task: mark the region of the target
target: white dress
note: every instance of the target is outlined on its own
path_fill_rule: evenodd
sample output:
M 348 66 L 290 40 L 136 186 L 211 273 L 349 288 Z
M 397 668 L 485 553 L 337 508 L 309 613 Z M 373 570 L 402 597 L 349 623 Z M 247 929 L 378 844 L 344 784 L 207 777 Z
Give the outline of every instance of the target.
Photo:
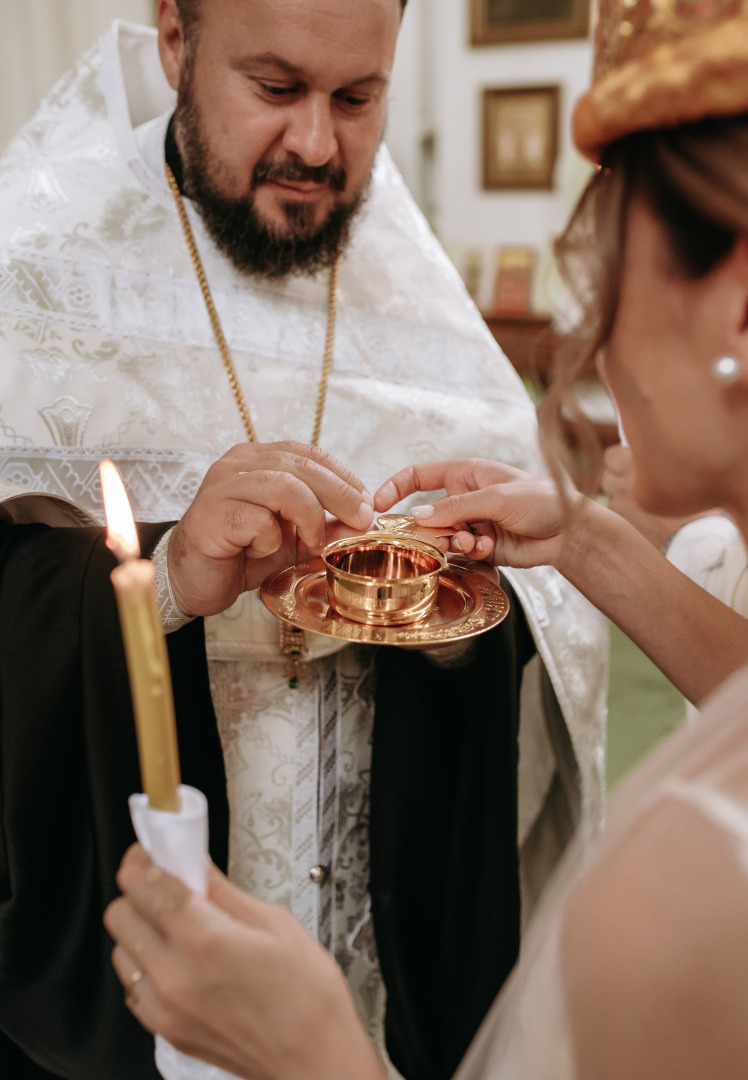
M 456 1074 L 454 1080 L 576 1080 L 578 1073 L 566 991 L 568 974 L 574 966 L 574 957 L 566 954 L 562 942 L 568 905 L 580 886 L 603 860 L 613 860 L 624 843 L 635 849 L 638 836 L 688 821 L 695 811 L 710 828 L 706 841 L 730 887 L 744 890 L 742 925 L 718 925 L 716 955 L 740 934 L 745 939 L 748 920 L 748 666 L 732 677 L 706 704 L 699 724 L 681 729 L 649 756 L 616 790 L 604 835 L 591 845 L 576 841 L 566 854 L 544 896 L 523 942 L 519 963 L 491 1009 Z M 683 897 L 682 903 L 698 905 L 700 918 L 710 919 L 710 892 L 727 887 L 715 876 L 705 883 L 705 895 Z M 748 980 L 734 990 L 748 1009 Z M 666 855 L 660 870 L 665 877 L 670 869 Z M 652 948 L 656 959 L 657 939 L 654 927 Z M 691 853 L 695 860 L 704 847 Z M 626 1054 L 624 1045 L 615 1052 Z M 634 828 L 641 831 L 632 839 Z

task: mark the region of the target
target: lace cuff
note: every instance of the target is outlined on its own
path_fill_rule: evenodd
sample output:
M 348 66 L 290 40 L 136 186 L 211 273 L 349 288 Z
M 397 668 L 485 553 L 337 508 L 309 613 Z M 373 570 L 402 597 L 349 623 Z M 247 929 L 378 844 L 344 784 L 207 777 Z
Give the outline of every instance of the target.
M 171 633 L 192 621 L 194 617 L 184 615 L 179 608 L 173 594 L 168 572 L 168 545 L 173 526 L 161 538 L 152 553 L 151 560 L 155 570 L 156 596 L 157 609 L 163 630 L 167 634 Z

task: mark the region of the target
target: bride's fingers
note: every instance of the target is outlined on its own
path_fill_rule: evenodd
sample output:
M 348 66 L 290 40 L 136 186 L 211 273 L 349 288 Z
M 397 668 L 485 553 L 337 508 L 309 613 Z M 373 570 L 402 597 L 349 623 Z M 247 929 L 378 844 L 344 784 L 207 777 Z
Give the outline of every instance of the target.
M 379 513 L 384 512 L 403 499 L 418 492 L 436 491 L 445 487 L 448 472 L 454 472 L 460 462 L 452 461 L 443 461 L 409 466 L 401 470 L 384 482 L 374 494 L 374 507 Z

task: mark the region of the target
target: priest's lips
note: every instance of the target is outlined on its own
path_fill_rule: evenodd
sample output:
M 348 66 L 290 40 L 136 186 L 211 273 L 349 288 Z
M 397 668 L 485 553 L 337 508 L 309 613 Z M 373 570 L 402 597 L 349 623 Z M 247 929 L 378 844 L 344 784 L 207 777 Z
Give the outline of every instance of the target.
M 252 185 L 254 189 L 262 185 L 268 185 L 279 190 L 285 195 L 303 201 L 312 200 L 328 190 L 339 194 L 345 192 L 347 181 L 346 171 L 341 167 L 335 167 L 328 165 L 317 167 L 309 167 L 300 162 L 260 162 L 254 170 Z
M 308 202 L 317 200 L 323 194 L 330 191 L 330 185 L 326 183 L 302 182 L 295 182 L 284 180 L 270 180 L 265 182 L 268 187 L 277 189 L 284 198 L 302 202 Z

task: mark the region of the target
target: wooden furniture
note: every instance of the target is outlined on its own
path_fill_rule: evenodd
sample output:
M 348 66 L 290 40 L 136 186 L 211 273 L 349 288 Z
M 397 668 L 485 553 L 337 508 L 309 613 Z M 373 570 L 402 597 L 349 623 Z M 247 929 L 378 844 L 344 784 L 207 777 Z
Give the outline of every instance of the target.
M 547 315 L 521 315 L 513 316 L 484 314 L 484 318 L 495 339 L 522 378 L 532 380 L 539 394 L 547 384 L 551 375 L 556 349 L 561 339 L 560 335 L 554 331 L 552 318 Z M 619 432 L 611 403 L 609 416 L 593 421 L 604 446 L 619 442 Z M 599 397 L 602 389 L 594 366 L 590 364 L 589 371 L 585 373 L 585 382 L 589 381 L 592 392 Z
M 547 315 L 498 315 L 485 314 L 484 318 L 493 335 L 510 361 L 521 376 L 533 378 L 542 383 L 547 383 L 551 373 L 556 347 L 560 339 L 559 335 L 554 331 L 552 317 Z

